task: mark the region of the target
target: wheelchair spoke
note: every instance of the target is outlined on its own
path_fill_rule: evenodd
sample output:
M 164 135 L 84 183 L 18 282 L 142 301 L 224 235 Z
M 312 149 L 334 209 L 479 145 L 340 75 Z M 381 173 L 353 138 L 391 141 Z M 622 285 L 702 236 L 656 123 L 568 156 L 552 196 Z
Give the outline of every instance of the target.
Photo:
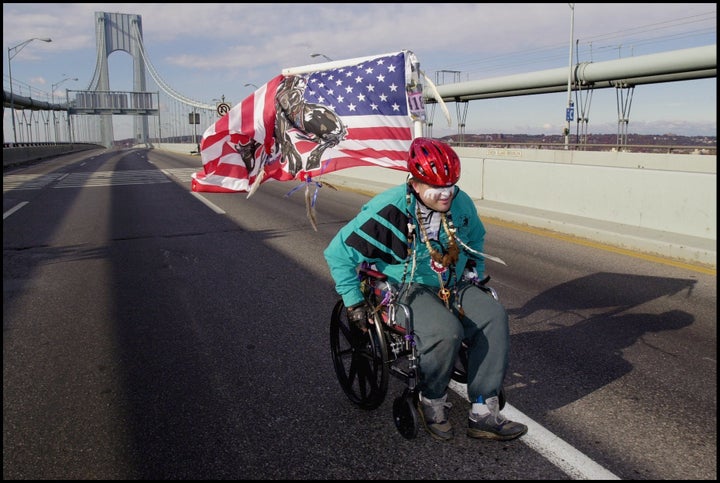
M 330 339 L 334 365 L 338 379 L 345 393 L 352 402 L 365 409 L 373 409 L 380 405 L 384 399 L 387 388 L 389 370 L 386 366 L 388 358 L 384 335 L 382 327 L 370 323 L 367 331 L 363 332 L 351 326 L 347 319 L 344 305 L 339 301 L 336 305 L 331 321 L 330 330 Z

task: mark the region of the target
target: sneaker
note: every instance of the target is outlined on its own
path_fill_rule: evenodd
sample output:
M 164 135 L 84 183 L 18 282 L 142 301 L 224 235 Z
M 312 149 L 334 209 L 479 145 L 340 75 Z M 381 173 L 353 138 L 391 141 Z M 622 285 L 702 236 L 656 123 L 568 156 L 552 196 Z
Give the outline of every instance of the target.
M 487 399 L 486 405 L 490 411 L 487 415 L 470 414 L 468 421 L 468 425 L 467 436 L 474 438 L 489 439 L 506 441 L 514 439 L 525 434 L 528 429 L 526 425 L 508 420 L 499 412 L 499 403 L 497 397 Z
M 453 430 L 448 418 L 449 409 L 453 406 L 447 400 L 447 394 L 441 398 L 435 399 L 426 399 L 419 394 L 417 406 L 420 418 L 425 428 L 429 433 L 433 437 L 440 440 L 450 440 L 453 436 Z

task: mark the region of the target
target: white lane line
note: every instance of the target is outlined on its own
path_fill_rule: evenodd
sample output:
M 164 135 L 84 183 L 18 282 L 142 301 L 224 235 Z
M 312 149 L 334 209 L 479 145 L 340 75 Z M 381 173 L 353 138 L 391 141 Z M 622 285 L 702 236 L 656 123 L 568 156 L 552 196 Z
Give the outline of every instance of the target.
M 3 214 L 3 219 L 5 219 L 20 209 L 24 206 L 30 202 L 26 201 L 25 201 L 18 204 Z
M 507 402 L 502 412 L 508 419 L 522 423 L 528 426 L 528 432 L 519 438 L 519 440 L 540 454 L 572 478 L 580 480 L 620 480 L 620 478 L 597 463 L 552 433 Z M 467 385 L 451 381 L 449 387 L 454 391 L 467 400 Z
M 225 214 L 226 212 L 199 194 L 191 191 L 190 193 L 215 212 L 219 214 Z

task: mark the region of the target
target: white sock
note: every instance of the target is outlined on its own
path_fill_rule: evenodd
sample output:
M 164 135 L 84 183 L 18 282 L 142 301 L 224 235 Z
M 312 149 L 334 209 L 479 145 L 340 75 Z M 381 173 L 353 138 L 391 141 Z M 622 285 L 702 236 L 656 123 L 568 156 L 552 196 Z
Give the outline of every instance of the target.
M 482 403 L 474 403 L 472 404 L 471 413 L 471 417 L 475 416 L 476 417 L 483 417 L 491 413 L 490 412 L 490 411 L 486 404 Z
M 425 402 L 430 404 L 434 403 L 436 404 L 440 402 L 444 402 L 443 403 L 447 401 L 447 393 L 440 398 L 434 399 L 427 398 L 423 396 L 422 391 L 421 393 L 420 391 L 419 396 L 420 401 Z

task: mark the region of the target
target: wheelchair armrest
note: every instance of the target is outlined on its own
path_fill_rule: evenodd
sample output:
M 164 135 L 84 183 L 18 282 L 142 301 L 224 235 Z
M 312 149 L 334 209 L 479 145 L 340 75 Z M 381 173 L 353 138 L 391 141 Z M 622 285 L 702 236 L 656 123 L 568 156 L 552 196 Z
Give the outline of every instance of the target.
M 381 272 L 372 269 L 367 267 L 359 267 L 359 273 L 360 275 L 369 277 L 376 280 L 383 281 L 387 281 L 387 276 Z

